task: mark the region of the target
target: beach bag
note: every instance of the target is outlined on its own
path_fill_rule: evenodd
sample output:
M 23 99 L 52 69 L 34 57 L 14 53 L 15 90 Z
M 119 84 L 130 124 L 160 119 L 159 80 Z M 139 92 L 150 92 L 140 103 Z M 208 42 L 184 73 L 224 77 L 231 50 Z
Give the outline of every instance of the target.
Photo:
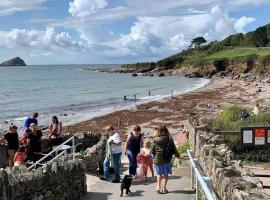
M 174 142 L 170 137 L 169 140 L 167 144 L 164 149 L 164 159 L 167 160 L 171 160 L 173 155 L 175 154 L 179 154 L 178 153 L 176 150 L 176 148 Z

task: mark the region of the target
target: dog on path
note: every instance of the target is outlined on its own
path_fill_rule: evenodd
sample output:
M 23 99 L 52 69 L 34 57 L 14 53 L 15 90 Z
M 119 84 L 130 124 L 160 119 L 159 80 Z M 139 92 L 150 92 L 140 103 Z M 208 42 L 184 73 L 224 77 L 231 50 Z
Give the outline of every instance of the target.
M 121 183 L 121 187 L 120 190 L 121 188 L 121 193 L 120 197 L 124 196 L 123 195 L 123 191 L 124 189 L 126 190 L 126 194 L 129 195 L 130 193 L 130 195 L 132 194 L 130 190 L 130 189 L 132 182 L 132 176 L 130 175 L 125 175 L 124 178 Z

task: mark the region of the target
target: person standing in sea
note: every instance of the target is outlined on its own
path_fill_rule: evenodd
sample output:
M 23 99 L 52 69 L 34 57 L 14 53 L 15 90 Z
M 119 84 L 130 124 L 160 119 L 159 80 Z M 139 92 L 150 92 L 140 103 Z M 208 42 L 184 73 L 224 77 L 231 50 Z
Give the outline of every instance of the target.
M 126 142 L 125 155 L 127 155 L 129 160 L 129 175 L 130 175 L 135 179 L 137 175 L 137 156 L 140 152 L 140 147 L 143 146 L 143 137 L 141 131 L 141 129 L 139 125 L 136 125 L 131 133 L 129 134 Z
M 107 181 L 109 177 L 110 165 L 110 163 L 111 161 L 114 169 L 114 178 L 112 181 L 112 183 L 119 183 L 120 181 L 120 163 L 122 151 L 122 148 L 121 143 L 122 145 L 121 139 L 119 133 L 115 132 L 114 127 L 110 126 L 106 128 L 106 130 L 110 137 L 109 138 L 107 141 L 106 152 L 106 157 L 103 163 L 104 176 L 99 178 L 102 180 L 103 180 Z
M 29 128 L 32 123 L 34 123 L 36 125 L 38 125 L 38 119 L 37 121 L 38 115 L 37 111 L 36 113 L 35 111 L 32 116 L 33 117 L 29 117 L 25 120 L 24 125 L 24 130 L 30 129 Z

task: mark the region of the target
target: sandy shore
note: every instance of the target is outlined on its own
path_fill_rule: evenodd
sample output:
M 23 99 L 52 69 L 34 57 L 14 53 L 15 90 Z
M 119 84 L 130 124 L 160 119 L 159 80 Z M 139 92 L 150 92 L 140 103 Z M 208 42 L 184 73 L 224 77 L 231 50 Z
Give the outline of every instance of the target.
M 170 130 L 171 134 L 176 134 L 181 124 L 189 125 L 187 120 L 190 112 L 195 111 L 207 115 L 214 115 L 218 113 L 218 109 L 217 105 L 225 106 L 231 104 L 239 104 L 253 107 L 258 100 L 262 106 L 270 106 L 270 84 L 253 82 L 247 82 L 240 80 L 234 80 L 226 78 L 224 79 L 218 78 L 211 81 L 211 83 L 204 87 L 194 91 L 177 96 L 173 99 L 167 98 L 160 101 L 155 101 L 143 104 L 138 106 L 134 109 L 123 110 L 115 112 L 72 125 L 64 127 L 64 131 L 67 133 L 73 133 L 95 131 L 99 132 L 104 129 L 105 126 L 112 125 L 123 135 L 127 134 L 135 124 L 141 125 L 143 132 L 146 133 L 152 134 L 154 128 L 161 124 L 165 124 Z M 214 107 L 208 112 L 207 105 L 209 101 Z M 260 88 L 261 92 L 257 92 Z

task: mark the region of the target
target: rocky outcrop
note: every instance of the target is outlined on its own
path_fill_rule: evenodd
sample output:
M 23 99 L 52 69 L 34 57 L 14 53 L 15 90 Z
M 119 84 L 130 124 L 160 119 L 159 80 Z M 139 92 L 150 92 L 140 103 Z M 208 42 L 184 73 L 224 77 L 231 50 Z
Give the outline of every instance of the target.
M 83 155 L 79 153 L 77 153 L 75 157 L 80 160 L 81 164 L 82 162 L 84 166 L 87 171 L 96 173 L 96 170 L 99 165 L 104 161 L 105 156 L 106 144 L 108 137 L 108 135 L 102 135 L 98 143 L 90 148 L 87 148 L 85 153 L 87 154 Z
M 13 58 L 8 60 L 0 64 L 0 66 L 26 66 L 25 62 L 19 57 L 15 57 Z

